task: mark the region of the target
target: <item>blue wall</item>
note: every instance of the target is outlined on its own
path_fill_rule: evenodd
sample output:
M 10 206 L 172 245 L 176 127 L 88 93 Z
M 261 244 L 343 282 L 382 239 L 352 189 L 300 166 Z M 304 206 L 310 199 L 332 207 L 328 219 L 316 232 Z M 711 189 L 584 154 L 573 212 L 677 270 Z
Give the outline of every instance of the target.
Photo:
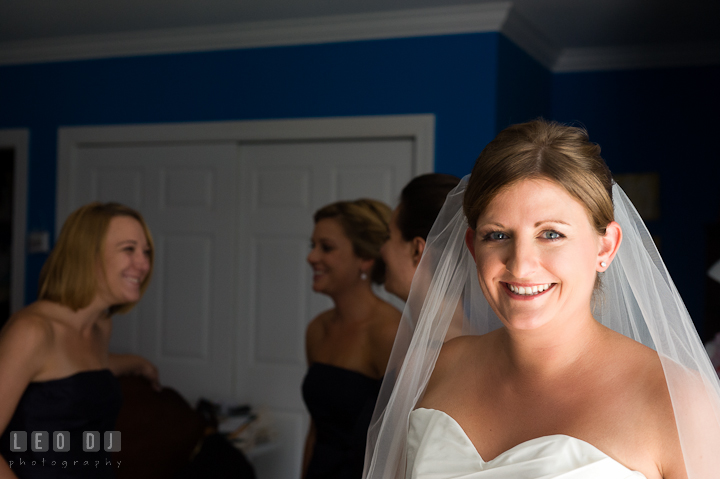
M 538 117 L 551 118 L 551 106 L 553 74 L 516 45 L 502 35 L 499 40 L 498 77 L 498 89 L 496 114 L 496 131 L 498 132 L 510 125 L 527 121 Z
M 701 322 L 704 310 L 704 225 L 720 218 L 720 194 L 713 182 L 720 178 L 720 163 L 715 145 L 718 126 L 720 67 L 614 72 L 552 74 L 499 33 L 487 33 L 180 54 L 0 67 L 0 128 L 29 128 L 31 133 L 29 176 L 28 229 L 54 231 L 57 129 L 63 126 L 431 113 L 436 115 L 436 171 L 462 176 L 469 172 L 480 150 L 503 126 L 541 116 L 563 121 L 578 120 L 587 126 L 592 139 L 602 145 L 604 156 L 615 173 L 660 171 L 662 219 L 649 225 L 652 232 L 661 237 L 663 255 L 695 321 Z M 36 280 L 46 255 L 30 255 L 27 260 L 26 300 L 35 299 Z
M 706 258 L 705 228 L 708 223 L 720 221 L 720 155 L 717 145 L 720 128 L 720 66 L 634 71 L 555 74 L 553 89 L 553 118 L 562 121 L 580 121 L 587 127 L 592 140 L 602 145 L 604 157 L 613 173 L 659 172 L 661 188 L 661 219 L 648 224 L 650 231 L 661 239 L 661 254 L 699 330 L 703 330 Z
M 434 113 L 436 117 L 436 171 L 461 175 L 468 173 L 479 151 L 495 134 L 495 111 L 498 33 L 459 35 L 181 54 L 0 67 L 0 128 L 29 127 L 31 134 L 29 176 L 28 230 L 54 230 L 57 128 L 63 126 L 313 117 Z M 30 255 L 27 262 L 26 300 L 32 301 L 37 295 L 37 277 L 46 255 Z

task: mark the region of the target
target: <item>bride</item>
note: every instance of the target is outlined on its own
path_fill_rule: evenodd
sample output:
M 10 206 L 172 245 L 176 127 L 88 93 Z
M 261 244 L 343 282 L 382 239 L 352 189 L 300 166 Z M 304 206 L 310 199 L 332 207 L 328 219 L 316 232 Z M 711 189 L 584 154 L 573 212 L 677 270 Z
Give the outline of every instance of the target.
M 365 475 L 369 478 L 611 478 L 707 478 L 720 476 L 720 388 L 715 374 L 679 296 L 643 224 L 622 191 L 614 184 L 597 145 L 590 142 L 584 130 L 539 120 L 506 128 L 483 150 L 470 176 L 450 195 L 428 239 L 428 245 L 413 282 L 403 319 L 412 337 L 397 337 L 387 371 L 399 371 L 383 382 L 368 440 Z

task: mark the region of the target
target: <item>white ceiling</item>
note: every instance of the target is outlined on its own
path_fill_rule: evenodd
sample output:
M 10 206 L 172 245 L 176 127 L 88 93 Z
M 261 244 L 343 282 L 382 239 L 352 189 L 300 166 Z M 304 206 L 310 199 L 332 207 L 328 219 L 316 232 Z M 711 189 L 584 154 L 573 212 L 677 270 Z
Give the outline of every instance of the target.
M 432 8 L 471 8 L 502 4 L 494 0 L 202 0 L 0 0 L 0 53 L 19 47 L 49 45 L 63 38 L 87 38 L 96 41 L 103 37 L 138 34 L 149 31 L 169 31 L 199 27 L 226 28 L 230 26 L 268 24 L 287 25 L 341 15 L 361 17 L 373 14 Z M 699 63 L 720 63 L 720 0 L 532 0 L 517 0 L 501 3 L 511 7 L 514 14 L 523 18 L 546 44 L 558 52 L 598 51 L 648 49 L 674 51 L 677 58 L 695 51 L 705 51 Z

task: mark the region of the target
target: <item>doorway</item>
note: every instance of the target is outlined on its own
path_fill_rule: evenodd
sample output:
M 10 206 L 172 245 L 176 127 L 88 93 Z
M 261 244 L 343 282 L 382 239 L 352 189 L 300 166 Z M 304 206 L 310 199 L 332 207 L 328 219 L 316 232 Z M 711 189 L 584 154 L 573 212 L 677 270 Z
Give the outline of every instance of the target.
M 0 130 L 0 328 L 5 323 L 10 315 L 23 307 L 24 303 L 26 215 L 27 167 L 28 157 L 27 158 L 29 134 L 27 130 Z

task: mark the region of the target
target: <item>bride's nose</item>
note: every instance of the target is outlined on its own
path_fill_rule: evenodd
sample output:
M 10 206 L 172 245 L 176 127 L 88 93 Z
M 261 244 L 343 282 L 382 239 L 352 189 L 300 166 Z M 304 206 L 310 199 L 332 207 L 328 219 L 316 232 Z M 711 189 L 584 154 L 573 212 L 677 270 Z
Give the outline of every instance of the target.
M 536 249 L 531 240 L 520 240 L 516 239 L 511 243 L 506 261 L 506 268 L 516 279 L 530 278 L 537 269 L 538 261 L 538 255 Z

